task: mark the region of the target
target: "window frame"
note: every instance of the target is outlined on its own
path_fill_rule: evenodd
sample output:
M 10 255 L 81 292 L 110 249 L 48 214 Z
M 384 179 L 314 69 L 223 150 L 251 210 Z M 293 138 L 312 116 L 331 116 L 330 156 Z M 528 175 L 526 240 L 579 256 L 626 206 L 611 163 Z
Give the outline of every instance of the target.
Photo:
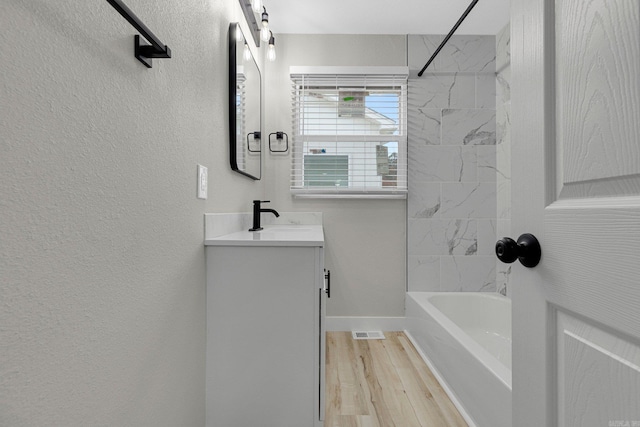
M 296 197 L 333 198 L 384 198 L 405 199 L 407 195 L 407 93 L 408 67 L 290 67 L 290 75 L 292 86 L 292 117 L 293 133 L 291 175 L 291 193 Z M 329 135 L 315 134 L 305 134 L 301 125 L 305 116 L 303 99 L 305 92 L 317 87 L 325 87 L 329 90 L 339 91 L 349 87 L 358 90 L 373 90 L 378 87 L 382 90 L 391 90 L 398 93 L 398 129 L 396 134 L 370 134 L 366 132 L 361 134 L 333 134 Z M 391 143 L 397 143 L 396 186 L 384 185 L 386 175 L 380 175 L 380 186 L 368 186 L 366 179 L 367 172 L 362 172 L 358 177 L 365 180 L 363 186 L 335 187 L 318 187 L 305 185 L 304 158 L 309 154 L 304 152 L 305 145 L 314 143 L 335 144 L 336 153 L 327 153 L 327 155 L 343 155 L 338 150 L 339 144 L 350 143 L 354 144 L 354 150 L 362 150 L 362 164 L 364 168 L 376 167 L 376 160 L 371 161 L 366 155 L 366 148 L 356 147 L 359 143 L 370 143 L 380 145 Z M 336 99 L 336 115 L 340 110 L 340 100 Z M 350 155 L 349 177 L 351 182 L 351 157 Z M 342 84 L 343 80 L 349 83 Z

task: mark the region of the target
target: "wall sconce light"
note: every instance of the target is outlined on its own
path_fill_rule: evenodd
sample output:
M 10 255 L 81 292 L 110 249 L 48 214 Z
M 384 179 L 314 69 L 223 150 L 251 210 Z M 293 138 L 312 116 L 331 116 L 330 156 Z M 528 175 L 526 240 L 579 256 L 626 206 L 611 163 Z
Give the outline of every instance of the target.
M 270 32 L 269 25 L 268 14 L 266 10 L 266 7 L 263 7 L 262 20 L 262 27 L 260 31 L 260 37 L 262 41 L 267 42 L 269 41 L 271 34 L 271 30 Z
M 269 41 L 267 56 L 268 60 L 272 62 L 275 61 L 276 57 L 275 44 L 275 39 L 272 32 L 270 32 L 271 35 Z

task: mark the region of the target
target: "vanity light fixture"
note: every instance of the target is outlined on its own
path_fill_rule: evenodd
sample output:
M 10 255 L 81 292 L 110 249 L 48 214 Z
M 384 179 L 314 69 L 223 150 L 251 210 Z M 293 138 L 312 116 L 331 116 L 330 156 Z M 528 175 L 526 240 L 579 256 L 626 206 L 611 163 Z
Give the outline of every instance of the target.
M 267 55 L 268 60 L 272 62 L 275 61 L 276 57 L 275 44 L 275 39 L 272 32 L 270 32 L 270 36 Z
M 255 13 L 259 13 L 261 12 L 263 8 L 263 4 L 262 0 L 251 0 L 251 2 L 252 8 Z
M 269 28 L 269 23 L 268 16 L 269 16 L 266 10 L 266 7 L 263 7 L 262 20 L 262 26 L 260 32 L 260 37 L 262 41 L 267 42 L 268 42 L 271 36 L 271 32 Z
M 269 15 L 263 0 L 238 0 L 241 7 L 256 47 L 259 48 L 261 44 L 261 41 L 265 42 L 265 46 L 267 46 L 266 57 L 269 61 L 276 61 L 275 43 L 275 39 L 269 25 Z M 247 53 L 248 46 L 245 43 L 245 49 L 243 53 L 244 60 L 249 60 L 247 55 L 251 55 L 251 52 Z M 243 38 L 238 25 L 238 41 L 242 41 Z M 256 13 L 261 17 L 261 24 L 258 24 Z M 247 43 L 246 37 L 244 42 Z
M 237 42 L 241 42 L 245 40 L 243 35 L 242 31 L 239 25 L 237 25 L 236 28 L 235 34 L 235 38 Z M 245 41 L 245 45 L 246 45 L 246 41 Z
M 245 42 L 244 45 L 243 54 L 243 58 L 246 62 L 247 61 L 251 60 L 252 56 L 248 43 Z

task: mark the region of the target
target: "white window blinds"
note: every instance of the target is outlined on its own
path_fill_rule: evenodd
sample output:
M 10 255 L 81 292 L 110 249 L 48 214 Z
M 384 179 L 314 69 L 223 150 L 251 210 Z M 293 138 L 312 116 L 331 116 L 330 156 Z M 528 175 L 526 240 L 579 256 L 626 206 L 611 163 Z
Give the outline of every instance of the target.
M 293 122 L 293 136 L 291 190 L 296 196 L 309 197 L 406 197 L 407 187 L 407 138 L 406 127 L 407 69 L 403 67 L 359 67 L 354 69 L 341 67 L 291 67 Z

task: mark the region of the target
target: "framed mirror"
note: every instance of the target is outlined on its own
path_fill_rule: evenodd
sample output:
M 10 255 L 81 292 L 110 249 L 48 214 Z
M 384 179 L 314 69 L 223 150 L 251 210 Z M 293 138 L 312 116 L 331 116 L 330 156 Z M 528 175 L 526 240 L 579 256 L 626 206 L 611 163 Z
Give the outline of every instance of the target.
M 232 170 L 236 171 L 243 175 L 255 180 L 261 179 L 262 165 L 261 155 L 262 151 L 261 112 L 261 76 L 260 71 L 248 45 L 248 41 L 242 31 L 238 23 L 231 23 L 229 29 L 229 108 L 230 130 L 230 163 Z

